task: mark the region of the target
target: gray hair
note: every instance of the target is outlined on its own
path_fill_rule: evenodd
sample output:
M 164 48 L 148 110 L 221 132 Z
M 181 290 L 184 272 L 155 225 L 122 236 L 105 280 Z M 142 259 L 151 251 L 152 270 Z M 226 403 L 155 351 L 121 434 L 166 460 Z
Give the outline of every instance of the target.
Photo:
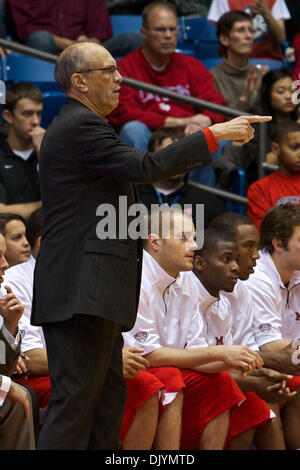
M 75 73 L 85 69 L 89 61 L 89 56 L 86 52 L 84 47 L 80 47 L 76 46 L 77 47 L 71 46 L 61 53 L 56 64 L 54 72 L 54 76 L 57 83 L 60 89 L 65 93 L 69 91 L 71 87 L 71 76 Z

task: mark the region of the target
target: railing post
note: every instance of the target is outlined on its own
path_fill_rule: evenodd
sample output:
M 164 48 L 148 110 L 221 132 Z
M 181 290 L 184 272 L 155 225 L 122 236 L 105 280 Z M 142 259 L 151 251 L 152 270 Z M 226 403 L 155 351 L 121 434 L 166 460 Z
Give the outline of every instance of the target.
M 261 122 L 263 123 L 259 123 L 258 132 L 258 145 L 259 143 L 258 150 L 258 179 L 262 179 L 265 175 L 265 168 L 264 164 L 266 160 L 267 136 L 267 127 L 265 122 Z

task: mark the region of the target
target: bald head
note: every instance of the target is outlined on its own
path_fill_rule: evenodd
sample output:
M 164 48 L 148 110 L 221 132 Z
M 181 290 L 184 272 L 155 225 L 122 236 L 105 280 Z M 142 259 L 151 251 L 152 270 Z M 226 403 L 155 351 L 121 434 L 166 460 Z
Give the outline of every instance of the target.
M 93 61 L 98 60 L 99 64 L 111 57 L 110 53 L 102 46 L 91 42 L 81 42 L 73 44 L 65 49 L 60 55 L 56 64 L 54 73 L 55 79 L 60 89 L 67 94 L 71 88 L 71 77 L 74 73 L 89 69 Z

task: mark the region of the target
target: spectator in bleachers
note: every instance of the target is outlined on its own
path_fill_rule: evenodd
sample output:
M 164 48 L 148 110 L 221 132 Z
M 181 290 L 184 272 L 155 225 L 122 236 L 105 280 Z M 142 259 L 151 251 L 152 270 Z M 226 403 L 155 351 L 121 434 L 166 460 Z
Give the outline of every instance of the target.
M 141 36 L 135 33 L 123 33 L 114 37 L 110 17 L 104 0 L 59 0 L 35 1 L 34 5 L 27 2 L 21 3 L 17 0 L 6 0 L 6 13 L 13 30 L 13 35 L 22 43 L 30 47 L 54 54 L 59 54 L 63 49 L 76 42 L 90 41 L 103 45 L 113 56 L 118 57 L 128 54 L 143 44 Z
M 0 233 L 2 233 L 5 238 L 6 244 L 6 258 L 10 267 L 26 262 L 30 258 L 31 252 L 30 246 L 26 237 L 26 224 L 25 219 L 21 216 L 17 214 L 7 213 L 2 213 L 0 216 Z
M 267 70 L 267 67 L 250 65 L 249 58 L 252 52 L 254 37 L 252 19 L 247 13 L 237 10 L 233 10 L 222 15 L 217 24 L 217 33 L 220 43 L 220 50 L 223 60 L 220 64 L 211 70 L 215 80 L 215 85 L 217 89 L 224 97 L 226 101 L 226 105 L 234 109 L 242 110 L 251 113 L 255 113 L 260 95 L 260 88 L 263 75 Z
M 50 396 L 50 382 L 45 341 L 42 328 L 37 326 L 32 326 L 30 323 L 33 289 L 33 279 L 35 264 L 39 251 L 42 229 L 42 215 L 41 208 L 37 208 L 30 216 L 27 223 L 26 233 L 31 249 L 31 256 L 27 261 L 9 268 L 6 272 L 4 278 L 5 285 L 9 286 L 13 290 L 17 297 L 24 306 L 24 313 L 19 322 L 19 328 L 22 338 L 22 351 L 29 360 L 25 358 L 25 363 L 28 371 L 26 379 L 20 379 L 19 382 L 27 384 L 36 391 L 38 398 L 40 410 L 47 407 Z
M 34 435 L 30 397 L 28 393 L 24 388 L 12 381 L 10 377 L 16 369 L 20 351 L 21 340 L 18 328 L 18 322 L 25 309 L 8 287 L 0 302 L 0 401 L 0 450 L 32 450 L 35 448 Z M 9 267 L 5 257 L 6 246 L 4 237 L 0 233 L 0 284 L 2 284 L 5 270 Z
M 286 121 L 277 125 L 272 136 L 272 152 L 278 156 L 279 170 L 255 182 L 250 186 L 247 194 L 248 202 L 248 214 L 255 224 L 259 227 L 268 209 L 273 206 L 285 203 L 300 204 L 300 124 L 294 121 Z
M 206 192 L 201 189 L 194 186 L 188 181 L 188 173 L 184 173 L 168 179 L 151 184 L 137 184 L 136 187 L 139 199 L 149 210 L 152 204 L 167 204 L 171 206 L 178 203 L 183 209 L 185 204 L 192 205 L 191 212 L 194 222 L 196 222 L 196 204 L 204 204 L 204 226 L 206 227 L 213 218 L 224 212 L 225 206 L 222 200 L 215 195 Z M 179 128 L 170 128 L 164 127 L 153 132 L 150 138 L 148 146 L 148 151 L 153 152 L 166 147 L 184 137 L 184 133 Z
M 260 106 L 261 104 L 261 113 L 266 113 L 274 119 L 267 125 L 266 140 L 266 162 L 277 166 L 278 161 L 276 154 L 272 152 L 272 128 L 278 123 L 290 120 L 299 121 L 299 114 L 298 107 L 292 100 L 293 87 L 292 89 L 293 80 L 291 72 L 285 68 L 271 70 L 265 74 L 262 80 Z M 223 153 L 215 165 L 215 169 L 218 175 L 218 181 L 221 187 L 225 188 L 231 172 L 233 168 L 240 167 L 246 170 L 247 187 L 258 179 L 258 167 L 257 160 L 259 149 L 260 128 L 255 126 L 256 130 L 254 138 L 251 143 L 243 146 L 232 146 L 229 148 L 225 147 Z
M 278 60 L 282 60 L 283 57 L 280 46 L 286 39 L 284 21 L 290 18 L 290 14 L 288 9 L 284 0 L 213 0 L 208 15 L 208 19 L 216 23 L 222 15 L 227 12 L 233 10 L 242 10 L 253 16 L 254 36 L 254 44 L 252 57 L 259 58 L 265 58 Z
M 190 56 L 175 52 L 177 41 L 178 30 L 176 9 L 171 3 L 156 1 L 147 5 L 143 11 L 143 26 L 141 30 L 145 43 L 143 47 L 117 62 L 122 76 L 133 78 L 174 91 L 187 96 L 191 96 L 219 104 L 224 104 L 224 98 L 215 89 L 212 76 L 200 61 Z M 110 116 L 111 122 L 116 129 L 121 132 L 120 137 L 127 144 L 142 151 L 146 150 L 151 131 L 163 127 L 175 127 L 184 129 L 185 135 L 189 135 L 214 123 L 224 121 L 224 117 L 220 114 L 205 110 L 194 109 L 191 105 L 184 104 L 171 99 L 128 87 L 122 85 L 119 106 Z
M 38 159 L 41 143 L 45 130 L 40 126 L 41 122 L 41 116 L 43 107 L 41 90 L 29 83 L 21 82 L 11 86 L 6 92 L 6 103 L 2 105 L 3 109 L 2 113 L 3 121 L 1 125 L 0 155 L 0 212 L 11 212 L 21 214 L 25 219 L 29 216 L 31 212 L 41 205 L 38 164 Z
M 278 157 L 272 150 L 272 131 L 274 126 L 278 123 L 291 120 L 299 121 L 299 106 L 292 101 L 293 85 L 293 78 L 291 72 L 285 68 L 271 70 L 263 77 L 261 89 L 261 112 L 266 112 L 273 117 L 272 122 L 267 126 L 266 143 L 266 161 L 271 164 L 278 165 Z M 243 147 L 244 162 L 247 162 L 247 173 L 248 185 L 257 180 L 257 162 L 259 133 L 259 129 L 257 129 L 252 145 L 247 145 Z

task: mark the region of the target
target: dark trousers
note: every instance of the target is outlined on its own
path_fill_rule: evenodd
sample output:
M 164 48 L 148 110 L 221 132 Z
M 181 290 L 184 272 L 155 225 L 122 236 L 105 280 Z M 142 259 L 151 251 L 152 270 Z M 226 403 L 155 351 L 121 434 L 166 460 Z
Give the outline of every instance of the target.
M 51 383 L 51 397 L 45 422 L 41 430 L 37 448 L 50 450 L 95 449 L 113 450 L 121 448 L 119 436 L 126 396 L 126 389 L 122 369 L 122 354 L 123 340 L 119 325 L 111 321 L 87 315 L 75 315 L 72 319 L 66 321 L 47 324 L 43 326 L 47 350 Z

